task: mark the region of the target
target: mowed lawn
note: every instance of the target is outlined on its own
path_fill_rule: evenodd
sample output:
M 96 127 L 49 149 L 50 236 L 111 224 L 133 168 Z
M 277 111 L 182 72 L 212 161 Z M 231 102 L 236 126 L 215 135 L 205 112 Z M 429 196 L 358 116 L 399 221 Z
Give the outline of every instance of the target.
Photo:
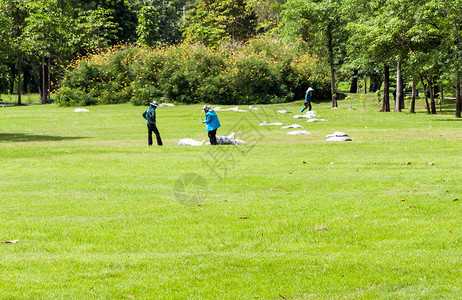
M 0 241 L 18 240 L 18 243 L 0 243 L 0 299 L 38 298 L 79 299 L 406 299 L 459 298 L 462 293 L 462 197 L 461 193 L 462 121 L 451 114 L 426 115 L 421 109 L 417 114 L 379 112 L 376 103 L 349 111 L 347 102 L 340 101 L 338 109 L 331 109 L 329 103 L 315 103 L 313 108 L 325 122 L 306 123 L 304 119 L 292 119 L 303 105 L 299 102 L 283 105 L 257 106 L 260 110 L 252 112 L 217 112 L 222 125 L 217 134 L 224 135 L 233 132 L 248 145 L 181 147 L 176 144 L 182 137 L 207 141 L 200 105 L 158 108 L 158 127 L 164 141 L 164 147 L 148 147 L 146 124 L 141 115 L 145 108 L 126 105 L 87 107 L 88 112 L 74 112 L 74 108 L 53 105 L 0 108 Z M 300 125 L 312 134 L 292 136 L 278 126 L 258 126 L 261 121 Z M 353 142 L 326 142 L 326 136 L 336 131 L 348 132 Z M 277 109 L 293 110 L 292 114 L 278 114 Z

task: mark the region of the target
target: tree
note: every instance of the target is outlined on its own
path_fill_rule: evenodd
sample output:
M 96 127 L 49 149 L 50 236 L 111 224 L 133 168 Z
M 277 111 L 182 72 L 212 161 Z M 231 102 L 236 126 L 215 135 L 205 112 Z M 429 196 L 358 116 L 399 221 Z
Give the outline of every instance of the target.
M 439 72 L 443 78 L 446 78 L 453 83 L 453 87 L 455 91 L 456 99 L 456 117 L 461 118 L 462 102 L 460 93 L 461 85 L 462 45 L 462 35 L 461 31 L 462 23 L 462 0 L 450 0 L 444 1 L 432 0 L 428 0 L 422 7 L 419 17 L 419 25 L 418 29 L 423 30 L 431 37 L 438 41 L 438 48 L 433 49 L 433 58 L 438 54 L 438 61 L 444 61 L 445 63 L 439 66 Z M 433 59 L 432 62 L 436 61 Z
M 183 41 L 184 38 L 180 29 L 185 22 L 186 16 L 186 12 L 192 7 L 196 7 L 194 0 L 172 0 L 168 1 L 164 0 L 141 0 L 139 1 L 134 1 L 129 7 L 132 11 L 136 13 L 138 17 L 138 23 L 136 31 L 138 36 L 138 42 L 148 45 L 167 44 L 177 44 Z M 147 11 L 144 7 L 150 7 Z M 156 13 L 152 12 L 155 8 Z
M 415 22 L 415 17 L 416 11 L 419 7 L 419 1 L 401 0 L 393 0 L 385 1 L 372 0 L 363 3 L 367 13 L 353 22 L 349 24 L 351 35 L 349 41 L 349 53 L 358 64 L 373 65 L 380 65 L 384 66 L 384 89 L 382 111 L 390 111 L 389 98 L 389 79 L 390 65 L 396 64 L 396 99 L 394 111 L 399 112 L 404 108 L 404 87 L 401 74 L 403 65 L 407 63 L 408 55 L 409 51 L 414 47 L 411 34 L 409 32 Z
M 73 38 L 73 28 L 74 30 L 72 15 L 73 12 L 66 0 L 40 0 L 27 3 L 27 8 L 29 12 L 29 16 L 27 17 L 23 35 L 24 41 L 22 47 L 23 51 L 31 57 L 40 59 L 40 92 L 42 104 L 51 102 L 49 98 L 51 79 L 51 74 L 50 69 L 52 60 L 56 61 L 67 52 L 71 51 L 71 42 Z
M 80 10 L 77 10 L 78 15 L 76 27 L 77 31 L 76 39 L 76 43 L 78 50 L 82 55 L 90 51 L 104 49 L 110 46 L 114 40 L 117 40 L 117 31 L 118 33 L 117 24 L 113 20 L 113 10 L 99 7 L 97 9 L 84 11 Z
M 346 32 L 346 19 L 344 14 L 342 14 L 342 1 L 338 0 L 331 1 L 311 0 L 307 1 L 303 0 L 290 0 L 283 6 L 281 27 L 283 37 L 290 40 L 301 36 L 310 46 L 310 51 L 317 53 L 320 57 L 324 57 L 329 65 L 330 69 L 332 107 L 337 107 L 336 82 L 335 71 L 336 73 L 336 67 L 340 65 L 345 52 L 344 47 L 347 39 Z
M 182 28 L 186 42 L 200 42 L 210 46 L 216 46 L 220 43 L 225 41 L 240 42 L 244 42 L 254 35 L 255 22 L 252 15 L 247 9 L 246 0 L 201 0 L 197 6 L 186 14 L 186 22 Z
M 22 64 L 24 56 L 24 38 L 23 34 L 29 12 L 26 7 L 27 2 L 24 0 L 0 0 L 0 7 L 2 7 L 1 13 L 4 24 L 4 34 L 6 38 L 3 47 L 6 51 L 4 52 L 8 54 L 8 59 L 16 59 L 16 66 L 11 65 L 12 75 L 10 79 L 11 85 L 11 92 L 13 92 L 15 77 L 17 78 L 17 83 L 18 105 L 21 105 L 22 79 L 21 80 L 22 68 Z
M 160 42 L 160 33 L 159 29 L 160 29 L 159 25 L 160 21 L 159 18 L 159 14 L 155 6 L 143 6 L 139 13 L 138 20 L 137 33 L 139 37 L 138 42 L 143 45 L 152 46 Z
M 255 14 L 256 18 L 256 33 L 262 33 L 269 32 L 276 28 L 279 24 L 280 20 L 280 16 L 283 6 L 288 0 L 247 0 L 247 9 L 251 14 Z

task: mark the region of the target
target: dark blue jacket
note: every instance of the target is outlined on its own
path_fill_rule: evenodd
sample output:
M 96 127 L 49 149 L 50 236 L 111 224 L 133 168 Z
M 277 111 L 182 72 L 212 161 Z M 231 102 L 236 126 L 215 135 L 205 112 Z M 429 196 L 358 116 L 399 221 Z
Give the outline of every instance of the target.
M 142 115 L 147 121 L 147 125 L 148 125 L 156 123 L 156 116 L 155 109 L 153 107 L 149 107 L 146 111 L 144 111 Z

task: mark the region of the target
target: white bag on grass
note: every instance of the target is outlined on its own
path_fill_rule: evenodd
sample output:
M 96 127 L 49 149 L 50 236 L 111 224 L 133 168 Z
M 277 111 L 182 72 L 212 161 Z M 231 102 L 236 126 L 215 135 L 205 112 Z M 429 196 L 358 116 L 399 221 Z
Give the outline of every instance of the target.
M 326 140 L 326 141 L 331 142 L 335 142 L 348 141 L 352 141 L 352 139 L 346 136 L 334 136 L 336 137 L 331 137 L 327 139 Z
M 235 140 L 235 133 L 231 133 L 230 135 L 226 136 L 216 136 L 218 146 L 219 145 L 235 145 L 236 141 Z
M 348 134 L 343 132 L 337 131 L 332 134 L 325 136 L 329 138 L 332 137 L 344 137 L 348 136 Z
M 325 119 L 310 119 L 306 121 L 307 123 L 310 122 L 323 122 L 328 120 Z
M 279 126 L 284 124 L 281 122 L 270 123 L 266 123 L 266 121 L 264 121 L 258 125 L 261 126 L 266 126 L 277 125 Z
M 291 131 L 286 134 L 291 135 L 307 135 L 311 133 L 305 130 L 299 130 L 297 131 Z
M 178 143 L 179 146 L 200 146 L 204 144 L 204 140 L 202 141 L 198 141 L 193 139 L 187 138 L 185 139 L 181 139 Z
M 280 128 L 282 129 L 286 129 L 299 128 L 304 128 L 300 125 L 296 124 L 293 124 L 291 125 L 286 126 Z
M 307 119 L 311 118 L 311 115 L 305 114 L 303 115 L 294 115 L 293 118 L 296 119 Z
M 217 145 L 245 145 L 245 142 L 239 139 L 236 139 L 235 137 L 235 133 L 231 133 L 230 135 L 226 136 L 216 136 L 217 141 Z M 210 145 L 210 142 L 207 142 L 206 145 Z

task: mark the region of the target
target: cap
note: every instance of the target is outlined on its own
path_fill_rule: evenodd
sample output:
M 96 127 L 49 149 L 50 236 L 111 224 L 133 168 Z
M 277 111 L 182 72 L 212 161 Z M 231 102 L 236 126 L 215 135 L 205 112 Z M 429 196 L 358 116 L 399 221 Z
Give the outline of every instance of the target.
M 202 109 L 204 112 L 207 112 L 212 110 L 211 106 L 208 105 L 204 105 Z

